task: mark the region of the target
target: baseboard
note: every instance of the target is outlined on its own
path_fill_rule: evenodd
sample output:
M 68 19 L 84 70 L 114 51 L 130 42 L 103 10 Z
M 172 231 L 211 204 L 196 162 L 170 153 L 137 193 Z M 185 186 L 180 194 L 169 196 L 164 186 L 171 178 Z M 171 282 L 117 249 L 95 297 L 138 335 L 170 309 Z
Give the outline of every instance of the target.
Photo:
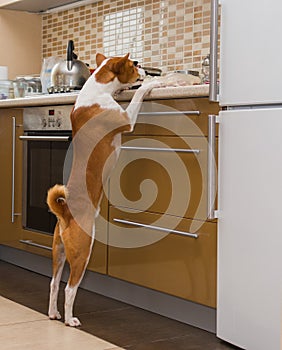
M 161 315 L 173 319 L 205 330 L 214 333 L 216 329 L 216 310 L 212 308 L 208 307 L 143 287 L 105 275 L 97 273 L 91 271 L 87 271 L 81 284 L 81 288 L 121 301 Z M 6 246 L 0 245 L 0 259 L 7 262 L 29 270 L 43 275 L 51 277 L 52 271 L 52 265 L 50 259 Z M 66 282 L 68 277 L 68 272 L 66 268 L 63 274 L 62 280 Z

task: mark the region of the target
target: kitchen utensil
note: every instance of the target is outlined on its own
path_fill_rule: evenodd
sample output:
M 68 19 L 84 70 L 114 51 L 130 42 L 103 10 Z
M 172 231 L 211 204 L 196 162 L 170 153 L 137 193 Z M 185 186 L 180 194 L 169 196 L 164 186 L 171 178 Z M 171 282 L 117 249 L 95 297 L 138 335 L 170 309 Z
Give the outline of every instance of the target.
M 27 92 L 28 86 L 27 82 L 23 79 L 17 79 L 13 82 L 14 96 L 16 98 L 20 98 L 25 97 Z
M 17 83 L 21 82 L 26 84 L 25 88 L 25 92 L 29 95 L 38 94 L 42 92 L 42 88 L 41 81 L 40 77 L 36 75 L 31 75 L 29 76 L 18 76 L 14 82 L 14 83 L 18 84 Z
M 52 89 L 48 89 L 49 92 L 75 90 L 81 89 L 84 84 L 89 77 L 90 76 L 90 72 L 86 64 L 81 61 L 77 59 L 77 55 L 73 52 L 74 50 L 74 44 L 72 40 L 69 40 L 67 50 L 67 60 L 57 63 L 53 68 L 51 74 L 51 79 Z
M 146 75 L 155 76 L 160 76 L 162 74 L 162 70 L 157 68 L 149 67 L 145 67 L 141 66 L 141 68 L 145 71 Z
M 199 77 L 199 71 L 193 70 L 177 70 L 173 72 L 182 74 L 186 74 L 190 75 L 189 74 L 194 76 Z
M 202 82 L 205 83 L 209 83 L 209 79 L 210 63 L 210 54 L 209 54 L 203 59 L 202 64 L 202 69 L 203 77 Z

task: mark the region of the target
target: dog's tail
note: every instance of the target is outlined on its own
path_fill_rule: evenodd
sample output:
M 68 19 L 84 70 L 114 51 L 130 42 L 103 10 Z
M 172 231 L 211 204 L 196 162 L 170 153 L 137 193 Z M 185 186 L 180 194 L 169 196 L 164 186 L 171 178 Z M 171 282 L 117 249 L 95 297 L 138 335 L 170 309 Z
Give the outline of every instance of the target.
M 51 212 L 55 214 L 57 218 L 65 222 L 67 218 L 68 207 L 66 202 L 67 194 L 67 190 L 65 186 L 63 185 L 58 185 L 58 184 L 49 189 L 47 196 L 47 203 Z

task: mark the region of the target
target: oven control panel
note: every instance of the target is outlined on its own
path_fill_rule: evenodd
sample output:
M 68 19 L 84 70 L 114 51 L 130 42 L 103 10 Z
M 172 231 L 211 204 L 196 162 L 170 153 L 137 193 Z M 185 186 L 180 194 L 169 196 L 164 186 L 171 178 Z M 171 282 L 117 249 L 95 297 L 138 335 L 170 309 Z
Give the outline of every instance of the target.
M 24 110 L 23 117 L 24 131 L 37 130 L 43 130 L 62 131 L 66 130 L 67 131 L 71 130 L 71 126 L 70 115 L 74 105 L 64 105 L 62 106 L 51 106 L 33 107 L 25 108 Z

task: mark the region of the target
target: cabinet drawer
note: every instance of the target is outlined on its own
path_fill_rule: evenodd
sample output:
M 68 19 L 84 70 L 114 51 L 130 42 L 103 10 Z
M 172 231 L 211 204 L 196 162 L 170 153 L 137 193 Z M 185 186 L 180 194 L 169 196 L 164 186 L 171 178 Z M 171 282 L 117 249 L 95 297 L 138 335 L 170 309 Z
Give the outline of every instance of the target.
M 51 258 L 52 254 L 52 249 L 53 235 L 49 235 L 23 229 L 21 231 L 21 241 L 20 239 L 21 249 L 22 249 L 28 252 Z
M 211 222 L 198 222 L 198 228 L 192 234 L 198 237 L 184 235 L 194 226 L 193 221 L 170 216 L 164 216 L 148 213 L 139 213 L 129 210 L 126 215 L 122 215 L 118 208 L 111 207 L 110 212 L 108 266 L 109 275 L 140 285 L 212 307 L 216 307 L 216 224 Z M 179 231 L 179 233 L 169 233 L 170 230 Z
M 124 137 L 124 141 L 117 165 L 111 176 L 110 183 L 110 200 L 111 204 L 130 208 L 159 213 L 165 213 L 178 216 L 206 220 L 207 216 L 207 157 L 208 145 L 206 137 L 184 137 L 180 138 L 172 137 L 128 137 Z
M 194 98 L 192 99 L 159 100 L 153 101 L 144 101 L 137 120 L 133 133 L 135 135 L 175 135 L 186 136 L 208 136 L 208 114 L 219 114 L 219 107 L 217 103 L 212 103 L 206 98 Z M 121 105 L 125 108 L 129 103 L 122 103 Z

